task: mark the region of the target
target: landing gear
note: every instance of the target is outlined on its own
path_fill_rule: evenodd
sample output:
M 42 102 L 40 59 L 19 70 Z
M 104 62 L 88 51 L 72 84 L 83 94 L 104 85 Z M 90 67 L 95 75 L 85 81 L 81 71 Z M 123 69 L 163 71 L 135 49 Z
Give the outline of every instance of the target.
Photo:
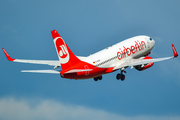
M 97 77 L 100 79 L 98 80 L 102 80 L 102 76 Z
M 94 81 L 102 80 L 102 76 L 97 76 L 99 77 L 96 77 L 95 76 Z
M 124 81 L 125 79 L 125 74 L 124 76 L 123 72 L 126 73 L 126 71 L 122 70 L 121 69 L 121 73 L 118 73 L 116 77 L 117 80 L 121 79 L 121 81 Z
M 118 81 L 120 78 L 122 82 L 123 80 L 124 82 L 125 76 L 126 75 L 118 73 L 116 77 Z
M 93 81 L 98 81 L 98 77 L 97 77 L 93 79 L 95 80 Z

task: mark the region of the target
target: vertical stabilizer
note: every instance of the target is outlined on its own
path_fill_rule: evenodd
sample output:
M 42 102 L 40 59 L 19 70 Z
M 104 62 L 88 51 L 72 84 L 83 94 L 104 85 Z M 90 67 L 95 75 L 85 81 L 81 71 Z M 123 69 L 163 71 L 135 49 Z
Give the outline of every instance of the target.
M 56 30 L 55 30 L 51 31 L 51 33 L 53 38 L 57 53 L 58 56 L 61 64 L 62 69 L 66 69 L 72 66 L 73 65 L 77 64 L 77 63 L 81 61 L 73 54 L 73 53 L 67 45 L 62 38 L 58 33 Z

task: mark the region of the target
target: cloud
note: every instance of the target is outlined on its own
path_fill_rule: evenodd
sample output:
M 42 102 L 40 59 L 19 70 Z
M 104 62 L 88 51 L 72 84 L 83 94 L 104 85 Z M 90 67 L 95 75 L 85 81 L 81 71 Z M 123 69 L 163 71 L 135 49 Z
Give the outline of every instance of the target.
M 63 104 L 63 103 L 52 100 L 48 100 L 30 99 L 26 99 L 20 98 L 22 99 L 17 99 L 13 97 L 6 97 L 0 99 L 0 119 L 3 120 L 42 120 L 40 119 L 47 120 L 71 120 L 69 119 L 78 120 L 121 120 L 119 119 L 128 120 L 132 120 L 130 119 L 137 120 L 141 119 L 146 120 L 153 120 L 151 119 L 158 120 L 179 120 L 180 116 L 169 116 L 171 117 L 165 116 L 131 116 L 131 117 L 119 115 L 111 113 L 101 110 L 89 108 L 83 106 L 79 106 Z

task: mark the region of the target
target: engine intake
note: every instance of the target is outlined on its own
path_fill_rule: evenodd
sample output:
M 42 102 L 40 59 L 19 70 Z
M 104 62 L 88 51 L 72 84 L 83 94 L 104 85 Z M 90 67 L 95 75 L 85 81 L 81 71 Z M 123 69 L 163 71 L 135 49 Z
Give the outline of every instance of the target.
M 136 70 L 137 69 L 138 71 L 142 71 L 151 67 L 152 65 L 153 67 L 154 62 L 151 62 L 147 64 L 134 66 Z M 142 59 L 152 59 L 152 57 L 147 56 Z

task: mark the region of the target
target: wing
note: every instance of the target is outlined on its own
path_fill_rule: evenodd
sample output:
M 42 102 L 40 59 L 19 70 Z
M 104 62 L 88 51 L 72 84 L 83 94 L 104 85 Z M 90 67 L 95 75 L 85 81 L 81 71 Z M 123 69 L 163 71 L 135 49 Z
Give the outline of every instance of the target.
M 129 66 L 133 67 L 134 66 L 146 64 L 153 62 L 157 62 L 170 59 L 175 57 L 164 57 L 166 58 L 162 58 L 150 59 L 141 59 L 143 58 L 135 59 L 131 59 L 124 61 L 121 65 L 115 66 L 113 70 L 118 70 L 116 69 L 124 68 Z
M 161 58 L 151 59 L 145 59 L 141 58 L 137 59 L 133 59 L 125 60 L 122 64 L 115 66 L 113 70 L 121 69 L 129 66 L 133 67 L 134 66 L 140 65 L 147 64 L 151 62 L 157 62 L 170 59 L 178 57 L 177 51 L 176 50 L 173 44 L 172 43 L 172 47 L 174 56 L 170 57 Z
M 86 59 L 88 57 L 80 56 L 75 56 L 78 57 L 81 61 L 82 59 L 82 61 Z
M 4 48 L 2 48 L 8 60 L 14 62 L 28 63 L 37 64 L 43 64 L 53 66 L 61 66 L 60 63 L 60 61 L 58 60 L 32 60 L 18 59 L 14 59 L 10 57 L 10 56 Z
M 55 68 L 62 66 L 60 65 L 60 61 L 58 60 L 33 60 L 19 59 L 14 59 L 10 57 L 10 56 L 4 48 L 2 48 L 4 53 L 5 53 L 6 56 L 9 61 L 16 62 L 25 63 L 38 64 L 42 64 L 46 65 L 55 66 Z M 79 59 L 82 60 L 86 59 L 86 57 L 78 56 Z

